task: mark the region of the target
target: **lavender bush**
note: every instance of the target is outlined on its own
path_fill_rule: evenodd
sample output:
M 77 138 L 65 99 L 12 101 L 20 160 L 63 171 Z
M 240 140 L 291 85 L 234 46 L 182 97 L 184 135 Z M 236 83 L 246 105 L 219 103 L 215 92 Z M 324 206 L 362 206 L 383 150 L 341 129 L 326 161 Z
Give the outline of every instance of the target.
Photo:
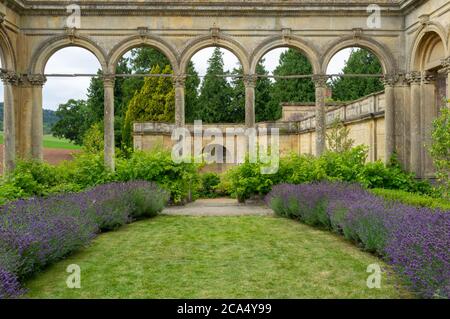
M 278 215 L 297 219 L 308 224 L 332 230 L 342 234 L 348 239 L 360 245 L 367 250 L 383 257 L 404 280 L 406 285 L 421 297 L 432 298 L 450 298 L 450 211 L 410 206 L 386 200 L 370 193 L 356 184 L 322 182 L 318 183 L 297 185 L 287 184 L 276 185 L 266 197 L 266 201 Z
M 15 297 L 22 293 L 18 282 L 76 250 L 86 245 L 101 231 L 114 229 L 137 218 L 153 216 L 162 209 L 168 199 L 168 195 L 155 184 L 147 182 L 137 181 L 137 182 L 105 184 L 80 193 L 55 195 L 47 198 L 34 198 L 12 202 L 0 207 L 0 298 Z

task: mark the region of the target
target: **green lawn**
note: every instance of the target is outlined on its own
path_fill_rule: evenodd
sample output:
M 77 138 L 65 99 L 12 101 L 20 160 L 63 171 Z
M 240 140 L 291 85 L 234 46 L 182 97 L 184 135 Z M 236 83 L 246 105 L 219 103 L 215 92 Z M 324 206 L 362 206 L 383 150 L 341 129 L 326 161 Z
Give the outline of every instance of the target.
M 43 144 L 44 148 L 66 149 L 73 150 L 82 148 L 80 146 L 76 145 L 75 145 L 68 140 L 55 137 L 51 135 L 44 135 Z M 3 132 L 0 132 L 0 144 L 3 144 Z
M 363 252 L 341 238 L 330 233 L 317 230 L 291 220 L 274 217 L 251 216 L 225 217 L 160 216 L 153 219 L 134 223 L 119 230 L 101 235 L 88 247 L 49 268 L 27 282 L 28 297 L 37 298 L 397 298 L 406 296 L 394 288 L 393 278 L 383 273 L 380 289 L 369 289 L 366 285 L 366 269 L 369 264 L 382 262 L 374 256 Z M 81 268 L 81 289 L 70 289 L 66 287 L 66 266 L 77 263 Z

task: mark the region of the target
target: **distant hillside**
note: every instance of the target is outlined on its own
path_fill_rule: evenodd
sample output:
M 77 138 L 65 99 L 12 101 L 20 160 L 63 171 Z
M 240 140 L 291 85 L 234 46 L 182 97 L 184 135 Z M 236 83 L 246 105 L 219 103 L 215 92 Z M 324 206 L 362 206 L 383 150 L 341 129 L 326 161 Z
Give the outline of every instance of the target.
M 43 112 L 44 130 L 44 134 L 50 134 L 51 132 L 51 128 L 58 119 L 55 113 L 55 111 L 49 110 L 45 110 L 44 108 Z M 3 131 L 3 102 L 0 102 L 0 131 Z

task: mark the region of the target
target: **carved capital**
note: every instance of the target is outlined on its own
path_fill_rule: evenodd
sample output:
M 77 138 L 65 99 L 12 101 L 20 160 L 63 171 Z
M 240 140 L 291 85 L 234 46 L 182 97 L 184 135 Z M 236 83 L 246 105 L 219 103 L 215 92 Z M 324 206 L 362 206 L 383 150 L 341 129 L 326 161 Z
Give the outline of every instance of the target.
M 254 74 L 246 74 L 242 77 L 245 87 L 256 87 L 258 76 Z
M 39 86 L 41 87 L 46 83 L 47 79 L 44 74 L 28 74 L 24 80 L 24 81 L 29 83 L 32 86 Z
M 105 88 L 106 87 L 114 87 L 115 81 L 115 74 L 103 74 L 102 77 L 103 83 Z
M 187 76 L 183 74 L 181 75 L 176 75 L 172 77 L 172 79 L 174 87 L 183 88 L 185 87 L 186 77 Z
M 391 73 L 393 74 L 385 74 L 382 80 L 384 86 L 394 86 L 399 80 L 399 75 L 395 73 Z
M 326 84 L 329 78 L 327 75 L 320 74 L 316 74 L 312 76 L 312 80 L 314 83 L 316 88 L 325 88 L 326 86 Z
M 450 57 L 448 57 L 446 58 L 441 60 L 441 64 L 443 68 L 444 72 L 449 73 L 450 73 Z
M 436 74 L 434 73 L 428 72 L 424 72 L 422 75 L 423 84 L 431 84 L 435 82 L 436 78 Z
M 406 79 L 409 84 L 420 84 L 422 79 L 422 75 L 421 72 L 415 71 L 411 71 L 413 72 L 409 72 L 406 76 Z
M 3 71 L 0 73 L 0 77 L 4 84 L 14 85 L 18 85 L 20 81 L 20 77 L 16 72 L 12 71 Z
M 5 19 L 5 14 L 1 12 L 0 13 L 0 25 L 4 23 Z

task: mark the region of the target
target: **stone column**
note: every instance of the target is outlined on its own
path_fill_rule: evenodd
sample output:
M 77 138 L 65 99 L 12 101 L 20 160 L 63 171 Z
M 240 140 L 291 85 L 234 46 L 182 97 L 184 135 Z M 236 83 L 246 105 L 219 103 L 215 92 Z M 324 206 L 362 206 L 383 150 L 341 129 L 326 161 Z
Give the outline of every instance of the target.
M 321 75 L 314 75 L 312 79 L 315 85 L 316 115 L 316 145 L 315 143 L 316 151 L 316 156 L 322 155 L 326 149 L 326 117 L 325 102 L 326 88 L 326 84 L 328 76 L 319 74 Z
M 257 82 L 257 75 L 244 75 L 243 79 L 245 88 L 245 121 L 246 127 L 251 128 L 255 126 L 255 89 Z
M 446 97 L 447 101 L 447 107 L 450 108 L 450 57 L 446 57 L 448 58 L 442 60 L 442 65 L 444 69 L 445 70 L 443 71 L 447 73 L 447 93 Z
M 407 77 L 407 79 L 410 84 L 410 95 L 411 93 L 410 102 L 410 139 L 411 143 L 410 148 L 410 170 L 418 176 L 421 176 L 421 148 L 422 143 L 421 130 L 421 86 L 420 88 L 422 76 L 420 72 L 410 72 Z
M 435 170 L 433 164 L 433 162 L 428 150 L 431 145 L 432 141 L 431 137 L 433 128 L 433 121 L 438 115 L 438 111 L 439 107 L 436 103 L 436 73 L 424 72 L 422 76 L 421 101 L 421 133 L 422 138 L 420 142 L 421 151 L 421 157 L 422 177 L 427 178 L 433 178 Z
M 113 74 L 108 74 L 103 76 L 104 90 L 104 162 L 106 167 L 113 171 L 114 171 L 115 167 L 114 157 L 115 155 L 114 125 L 114 88 L 115 78 Z
M 173 83 L 175 90 L 175 123 L 177 127 L 183 127 L 185 124 L 185 84 L 186 76 L 184 75 L 178 75 L 174 77 L 173 78 Z
M 15 167 L 16 153 L 15 120 L 14 94 L 13 90 L 13 86 L 17 86 L 19 79 L 15 72 L 6 72 L 0 74 L 2 80 L 4 84 L 4 105 L 3 124 L 4 138 L 3 161 L 3 173 L 6 174 L 12 171 Z
M 389 163 L 389 162 L 395 151 L 395 105 L 394 86 L 398 79 L 398 76 L 394 74 L 387 74 L 384 76 L 385 98 L 385 104 L 386 102 L 385 111 L 385 163 Z
M 28 81 L 32 87 L 32 110 L 31 133 L 31 155 L 33 159 L 43 160 L 43 121 L 42 88 L 46 81 L 46 77 L 41 74 L 35 74 L 31 75 L 28 75 Z

